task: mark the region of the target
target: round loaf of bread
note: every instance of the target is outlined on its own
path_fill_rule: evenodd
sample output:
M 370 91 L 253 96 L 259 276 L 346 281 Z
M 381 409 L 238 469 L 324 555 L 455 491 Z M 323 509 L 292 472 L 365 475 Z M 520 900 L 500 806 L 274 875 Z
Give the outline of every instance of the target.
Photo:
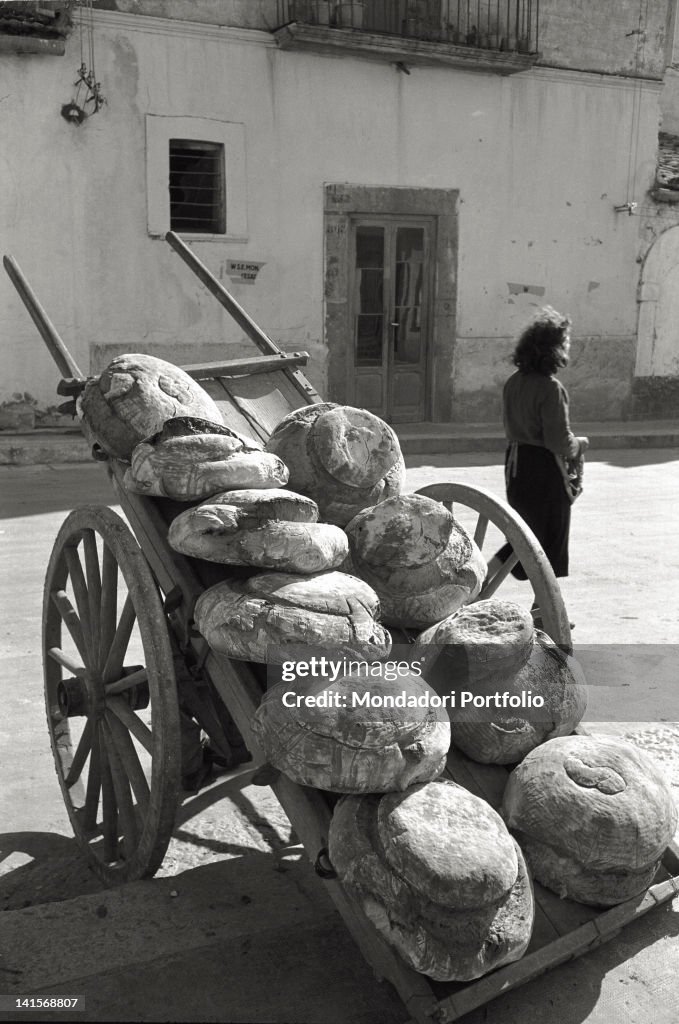
M 469 909 L 495 902 L 507 893 L 516 879 L 518 866 L 514 845 L 499 814 L 486 802 L 461 787 L 446 783 L 441 787 L 418 786 L 404 799 L 390 797 L 379 805 L 377 827 L 386 861 L 395 873 L 406 880 L 427 899 L 441 906 L 460 909 Z M 441 836 L 446 836 L 449 846 L 442 843 Z M 455 843 L 450 842 L 455 833 Z
M 411 787 L 405 793 L 342 798 L 335 807 L 329 831 L 329 856 L 342 884 L 359 903 L 378 930 L 412 968 L 439 981 L 469 981 L 522 956 L 529 943 L 535 916 L 531 883 L 521 851 L 507 831 L 500 817 L 488 804 L 449 780 L 439 780 Z
M 197 501 L 227 489 L 252 488 L 256 489 L 279 488 L 287 482 L 289 472 L 279 458 L 261 450 L 258 442 L 248 440 L 228 427 L 195 418 L 178 417 L 167 421 L 159 432 L 136 446 L 132 454 L 130 468 L 125 472 L 124 485 L 131 491 L 148 495 L 166 497 L 179 501 Z
M 509 827 L 515 832 L 536 879 L 561 896 L 588 904 L 610 906 L 635 896 L 651 884 L 661 858 L 677 828 L 677 809 L 668 785 L 653 761 L 631 744 L 612 736 L 562 736 L 532 751 L 510 775 L 503 799 L 503 814 Z
M 476 602 L 464 607 L 418 635 L 413 654 L 422 661 L 425 676 L 439 693 L 498 678 L 502 679 L 517 672 L 528 660 L 533 648 L 535 631 L 532 616 L 528 610 L 513 602 L 493 599 Z
M 365 410 L 331 403 L 320 403 L 295 410 L 286 416 L 276 427 L 265 446 L 266 450 L 279 456 L 290 469 L 290 488 L 311 497 L 318 503 L 322 520 L 342 527 L 359 511 L 401 492 L 405 478 L 405 465 L 396 434 L 383 420 Z
M 254 733 L 269 762 L 298 784 L 341 793 L 385 792 L 404 789 L 416 783 L 434 779 L 444 768 L 450 742 L 450 728 L 447 718 L 438 720 L 435 712 L 426 705 L 427 698 L 434 695 L 419 676 L 405 672 L 394 679 L 388 665 L 374 663 L 369 675 L 358 670 L 330 681 L 331 672 L 280 683 L 267 690 L 253 720 Z M 422 707 L 401 707 L 394 703 L 405 696 L 424 702 Z
M 196 508 L 190 509 L 176 517 L 169 528 L 168 541 L 175 550 L 191 556 L 219 563 L 252 566 L 296 573 L 315 573 L 340 566 L 349 551 L 345 532 L 334 525 L 316 523 L 303 516 L 317 518 L 317 508 L 310 499 L 282 490 L 271 491 L 239 490 L 216 495 Z
M 78 401 L 78 410 L 84 432 L 92 444 L 97 443 L 110 455 L 123 460 L 129 460 L 135 447 L 139 442 L 160 430 L 167 419 L 189 415 L 222 424 L 222 416 L 216 404 L 197 382 L 177 366 L 158 358 L 143 354 L 128 354 L 115 357 L 98 378 L 87 383 Z
M 475 683 L 469 690 L 480 702 L 483 697 L 486 705 L 480 707 L 470 703 L 450 709 L 452 743 L 470 758 L 481 763 L 512 764 L 518 762 L 531 750 L 548 740 L 571 733 L 583 718 L 587 704 L 587 689 L 583 673 L 577 661 L 561 651 L 545 633 L 536 629 L 530 656 L 518 672 L 503 677 L 498 674 L 485 681 Z
M 379 595 L 383 620 L 387 624 L 423 629 L 442 620 L 476 597 L 488 570 L 479 548 L 441 503 L 424 496 L 413 494 L 389 498 L 355 516 L 346 528 L 351 554 L 346 569 L 368 582 Z
M 310 646 L 330 650 L 335 655 L 368 659 L 386 657 L 391 649 L 391 636 L 376 620 L 379 610 L 379 601 L 374 591 L 362 581 L 341 572 L 333 571 L 306 576 L 277 572 L 257 574 L 244 581 L 223 581 L 204 591 L 196 603 L 194 615 L 198 629 L 213 649 L 234 658 L 264 663 L 285 661 L 284 647 Z
M 313 500 L 291 490 L 278 488 L 264 490 L 252 488 L 227 490 L 213 494 L 203 505 L 214 504 L 223 504 L 252 511 L 254 509 L 263 522 L 278 519 L 286 522 L 303 523 L 317 523 L 319 518 L 318 506 Z

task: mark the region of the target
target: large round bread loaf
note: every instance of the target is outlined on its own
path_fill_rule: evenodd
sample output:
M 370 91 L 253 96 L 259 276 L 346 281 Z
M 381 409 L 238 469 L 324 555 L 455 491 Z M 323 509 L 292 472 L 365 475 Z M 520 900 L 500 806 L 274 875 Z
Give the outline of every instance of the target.
M 364 410 L 332 403 L 320 403 L 295 410 L 286 416 L 275 428 L 265 447 L 283 460 L 290 470 L 290 488 L 311 497 L 319 504 L 321 520 L 343 527 L 358 511 L 401 492 L 405 478 L 405 467 L 397 436 L 391 428 L 378 417 Z
M 247 580 L 221 582 L 203 592 L 196 603 L 194 615 L 197 627 L 213 649 L 235 658 L 259 662 L 286 660 L 281 648 L 300 645 L 326 649 L 336 656 L 376 659 L 387 656 L 391 647 L 391 636 L 376 620 L 379 610 L 379 601 L 374 591 L 362 581 L 341 572 L 335 571 L 306 576 L 278 572 L 260 573 Z
M 530 940 L 534 916 L 532 888 L 521 851 L 508 833 L 499 815 L 485 802 L 450 781 L 440 780 L 411 787 L 405 793 L 342 798 L 335 808 L 329 831 L 329 855 L 340 880 L 384 937 L 412 968 L 439 981 L 469 981 L 522 956 Z
M 395 496 L 359 513 L 346 527 L 350 551 L 346 569 L 370 584 L 379 595 L 383 620 L 387 624 L 423 629 L 454 613 L 479 593 L 487 570 L 482 554 L 474 542 L 441 503 L 419 494 Z
M 529 611 L 516 603 L 492 598 L 467 605 L 418 635 L 412 656 L 422 660 L 426 677 L 438 692 L 442 692 L 512 675 L 522 668 L 529 658 L 533 648 L 535 631 L 532 617 Z
M 258 516 L 263 521 L 280 519 L 286 522 L 305 523 L 317 523 L 319 518 L 318 505 L 311 499 L 287 489 L 270 489 L 266 490 L 251 488 L 228 490 L 215 493 L 202 504 L 223 504 L 252 511 L 254 507 Z
M 254 733 L 269 762 L 298 784 L 341 793 L 371 793 L 399 790 L 437 777 L 444 768 L 450 742 L 449 720 L 438 720 L 435 711 L 427 707 L 412 709 L 400 707 L 395 702 L 406 696 L 425 701 L 434 694 L 420 677 L 406 671 L 395 678 L 389 663 L 378 665 L 374 663 L 369 675 L 359 670 L 330 679 L 334 673 L 329 668 L 324 674 L 280 683 L 267 690 L 253 720 Z
M 197 501 L 227 489 L 252 488 L 256 489 L 279 488 L 287 482 L 289 472 L 279 458 L 262 450 L 258 442 L 248 440 L 226 426 L 195 418 L 177 417 L 166 422 L 160 431 L 135 447 L 124 481 L 129 490 L 148 495 L 166 497 L 181 501 Z
M 168 541 L 175 550 L 188 555 L 219 563 L 252 566 L 296 573 L 314 573 L 334 568 L 340 565 L 348 553 L 347 535 L 338 527 L 301 518 L 306 514 L 317 518 L 317 508 L 311 499 L 275 488 L 271 491 L 241 490 L 214 496 L 199 506 L 182 513 L 173 520 L 168 533 Z
M 475 683 L 469 690 L 479 699 L 483 698 L 490 702 L 486 707 L 460 706 L 460 696 L 456 708 L 449 708 L 452 743 L 473 760 L 483 763 L 510 764 L 518 762 L 531 750 L 548 740 L 571 733 L 583 718 L 587 703 L 587 689 L 583 673 L 577 661 L 563 653 L 544 632 L 536 629 L 530 657 L 518 672 Z M 507 700 L 507 707 L 498 706 L 505 693 L 520 704 L 513 708 Z M 543 706 L 537 707 L 536 697 L 545 701 Z
M 218 407 L 202 387 L 180 368 L 159 358 L 143 354 L 127 354 L 116 357 L 97 379 L 88 382 L 78 401 L 78 409 L 84 431 L 91 443 L 98 443 L 109 455 L 128 461 L 134 448 L 139 442 L 160 430 L 167 419 L 182 416 L 194 416 L 222 424 L 222 417 Z
M 615 737 L 591 736 L 570 736 L 555 739 L 532 751 L 510 775 L 503 800 L 503 814 L 509 827 L 514 830 L 536 879 L 561 896 L 588 904 L 610 906 L 636 896 L 651 883 L 663 853 L 677 828 L 677 809 L 668 785 L 651 759 L 628 743 Z

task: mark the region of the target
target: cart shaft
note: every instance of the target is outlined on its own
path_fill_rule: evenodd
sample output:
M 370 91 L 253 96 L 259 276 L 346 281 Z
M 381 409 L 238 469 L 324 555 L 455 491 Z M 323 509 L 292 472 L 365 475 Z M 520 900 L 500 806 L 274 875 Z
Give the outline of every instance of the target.
M 243 330 L 264 354 L 278 354 L 282 351 L 277 344 L 265 334 L 251 318 L 243 308 L 178 235 L 172 231 L 168 231 L 165 236 L 167 241 L 207 288 L 227 310 Z
M 165 236 L 166 240 L 210 292 L 230 314 L 244 332 L 264 354 L 277 356 L 285 355 L 280 348 L 252 319 L 237 301 L 177 234 L 169 230 Z M 320 402 L 321 398 L 305 376 L 301 372 L 286 366 L 282 371 L 308 403 Z
M 48 348 L 62 375 L 71 378 L 83 378 L 84 375 L 71 355 L 35 294 L 28 283 L 16 261 L 9 255 L 4 255 L 3 260 L 4 267 Z

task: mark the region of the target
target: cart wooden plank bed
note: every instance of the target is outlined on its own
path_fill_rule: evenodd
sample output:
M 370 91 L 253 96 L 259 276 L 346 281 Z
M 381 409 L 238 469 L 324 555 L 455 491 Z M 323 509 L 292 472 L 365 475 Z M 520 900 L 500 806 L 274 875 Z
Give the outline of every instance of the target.
M 167 543 L 168 525 L 184 504 L 132 494 L 123 485 L 124 464 L 93 451 L 103 461 L 128 524 L 106 506 L 83 506 L 68 515 L 56 540 L 45 581 L 43 649 L 48 727 L 62 792 L 77 839 L 95 872 L 110 885 L 151 875 L 159 868 L 173 830 L 182 772 L 180 718 L 202 728 L 224 764 L 233 766 L 252 756 L 254 764 L 263 762 L 250 723 L 266 686 L 265 668 L 212 653 L 193 625 L 193 608 L 200 593 L 231 570 L 177 554 Z M 333 797 L 264 771 L 260 781 L 270 784 L 349 930 L 376 974 L 395 985 L 413 1021 L 446 1023 L 612 938 L 624 925 L 679 893 L 679 849 L 669 847 L 653 885 L 641 896 L 605 911 L 561 900 L 536 884 L 536 922 L 531 945 L 522 959 L 469 984 L 436 983 L 406 967 L 326 868 L 321 852 L 326 848 Z M 245 359 L 183 367 L 215 400 L 227 425 L 263 441 L 288 411 L 322 400 L 300 369 L 307 361 L 306 353 L 284 353 L 272 342 L 177 235 L 168 232 L 167 241 L 255 343 L 261 354 Z M 519 559 L 526 569 L 548 634 L 567 650 L 572 649 L 568 618 L 555 577 L 534 536 L 508 505 L 483 490 L 452 482 L 423 488 L 419 493 L 475 514 L 474 538 L 482 548 L 490 523 L 513 545 L 514 557 L 486 583 L 479 599 L 497 592 Z M 84 377 L 12 257 L 6 256 L 3 263 L 63 375 L 57 392 L 73 399 L 85 385 Z M 501 801 L 508 770 L 477 764 L 451 750 L 446 774 L 497 808 Z

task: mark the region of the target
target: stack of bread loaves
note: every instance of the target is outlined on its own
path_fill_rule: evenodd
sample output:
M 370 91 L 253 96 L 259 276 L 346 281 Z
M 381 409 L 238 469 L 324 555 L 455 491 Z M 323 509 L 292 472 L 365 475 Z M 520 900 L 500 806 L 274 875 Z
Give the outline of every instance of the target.
M 392 639 L 379 621 L 380 604 L 373 588 L 350 573 L 332 571 L 345 563 L 348 550 L 347 536 L 341 527 L 356 511 L 401 489 L 404 465 L 396 434 L 382 420 L 365 411 L 324 402 L 299 409 L 285 417 L 274 431 L 262 455 L 278 461 L 282 458 L 290 472 L 288 498 L 222 493 L 178 518 L 170 530 L 169 541 L 177 550 L 214 561 L 277 570 L 244 582 L 225 581 L 203 594 L 194 611 L 198 627 L 214 648 L 233 657 L 266 662 L 269 650 L 287 644 L 313 645 L 338 650 L 353 657 L 380 657 L 388 654 Z
M 398 491 L 403 479 L 403 460 L 395 433 L 381 420 L 364 411 L 322 402 L 294 411 L 278 425 L 260 456 L 280 464 L 281 457 L 290 473 L 289 491 L 261 495 L 235 490 L 213 495 L 206 503 L 177 517 L 170 530 L 169 541 L 180 552 L 217 562 L 275 570 L 244 582 L 224 581 L 204 593 L 195 608 L 196 624 L 214 648 L 230 656 L 261 662 L 269 660 L 274 648 L 287 644 L 324 646 L 354 657 L 378 657 L 387 655 L 391 641 L 388 633 L 379 623 L 379 600 L 372 587 L 349 573 L 332 571 L 345 563 L 349 541 L 340 526 L 361 507 Z
M 148 495 L 171 498 L 178 501 L 194 502 L 208 497 L 221 490 L 236 488 L 270 489 L 280 487 L 287 483 L 289 472 L 280 459 L 263 451 L 259 444 L 220 424 L 193 417 L 176 417 L 166 421 L 158 432 L 138 444 L 132 452 L 130 466 L 125 475 L 125 484 L 129 490 Z
M 379 601 L 369 585 L 344 573 L 332 572 L 345 560 L 349 546 L 344 531 L 332 523 L 320 523 L 316 501 L 284 488 L 290 472 L 279 456 L 223 424 L 220 410 L 205 391 L 183 370 L 155 357 L 131 354 L 115 358 L 98 379 L 88 382 L 78 405 L 85 432 L 110 455 L 130 463 L 123 480 L 129 491 L 194 504 L 173 520 L 168 533 L 169 544 L 182 553 L 211 562 L 275 571 L 241 582 L 227 579 L 203 594 L 195 609 L 196 623 L 217 650 L 237 658 L 266 662 L 268 646 L 285 643 L 339 645 L 350 655 L 379 657 L 388 654 L 391 642 L 388 632 L 378 623 Z M 346 482 L 353 503 L 365 494 L 373 500 L 401 486 L 403 461 L 395 434 L 377 418 L 356 409 L 334 415 L 335 407 L 324 404 L 304 408 L 304 421 L 322 419 L 317 435 L 323 460 Z M 343 454 L 334 461 L 325 449 L 338 445 Z M 354 465 L 351 457 L 360 450 L 365 462 Z
M 677 809 L 665 779 L 649 757 L 618 737 L 574 735 L 555 739 L 532 751 L 511 774 L 503 798 L 503 814 L 509 827 L 514 830 L 536 879 L 560 895 L 583 903 L 610 906 L 636 896 L 651 884 L 661 859 L 677 828 Z
M 318 507 L 314 501 L 291 491 L 280 489 L 263 490 L 239 489 L 214 494 L 205 502 L 180 514 L 171 524 L 168 536 L 169 543 L 175 550 L 191 556 L 215 562 L 233 565 L 246 565 L 295 573 L 313 573 L 336 568 L 345 560 L 348 550 L 346 534 L 338 527 L 318 522 Z
M 109 455 L 131 463 L 125 475 L 125 485 L 131 491 L 188 502 L 199 501 L 221 490 L 236 488 L 276 488 L 288 483 L 288 470 L 279 458 L 263 451 L 261 444 L 225 426 L 219 408 L 203 388 L 179 367 L 152 356 L 141 354 L 129 354 L 116 357 L 99 377 L 88 382 L 77 403 L 84 433 Z
M 346 526 L 350 552 L 346 568 L 370 584 L 379 595 L 384 621 L 390 625 L 423 629 L 454 613 L 463 605 L 474 599 L 480 591 L 487 569 L 483 556 L 475 543 L 440 502 L 415 494 L 392 497 L 358 513 Z
M 438 980 L 468 981 L 524 955 L 534 918 L 532 886 L 523 854 L 499 815 L 484 801 L 442 777 L 450 742 L 476 761 L 519 765 L 509 779 L 503 811 L 538 879 L 565 895 L 588 902 L 613 903 L 646 887 L 676 822 L 676 811 L 653 766 L 623 746 L 569 735 L 585 713 L 585 688 L 577 665 L 534 627 L 530 614 L 514 604 L 495 600 L 477 602 L 487 569 L 479 548 L 443 505 L 420 495 L 403 495 L 405 465 L 394 430 L 368 411 L 324 402 L 294 410 L 278 424 L 265 446 L 224 425 L 219 408 L 199 385 L 177 367 L 146 355 L 115 358 L 99 379 L 88 383 L 78 403 L 85 433 L 110 455 L 129 463 L 124 482 L 131 491 L 188 504 L 169 526 L 168 543 L 180 553 L 223 566 L 250 567 L 247 579 L 224 570 L 224 579 L 202 592 L 194 608 L 195 624 L 213 650 L 239 660 L 282 663 L 289 651 L 323 648 L 360 661 L 384 662 L 392 647 L 386 624 L 420 630 L 411 655 L 424 667 L 424 678 L 381 671 L 367 676 L 349 666 L 328 678 L 282 683 L 268 689 L 253 719 L 254 738 L 268 761 L 296 783 L 341 794 L 330 823 L 329 854 L 341 883 L 409 966 Z M 481 699 L 498 691 L 541 698 L 540 714 L 507 707 L 480 715 L 477 707 L 433 713 L 431 697 L 464 687 Z M 399 707 L 396 699 L 407 693 L 414 703 Z
M 476 698 L 463 706 L 460 701 L 449 709 L 452 743 L 473 760 L 484 763 L 508 764 L 520 761 L 530 750 L 549 739 L 571 733 L 581 720 L 586 709 L 587 693 L 583 674 L 577 661 L 561 651 L 545 633 L 534 628 L 530 613 L 515 603 L 495 599 L 482 601 L 464 608 L 419 635 L 414 652 L 424 663 L 425 676 L 440 694 L 464 688 Z
M 527 948 L 533 928 L 534 912 L 532 886 L 521 851 L 512 839 L 499 815 L 484 801 L 449 780 L 438 780 L 408 788 L 404 793 L 341 798 L 334 811 L 329 832 L 329 856 L 341 882 L 389 944 L 394 947 L 412 968 L 439 981 L 468 981 L 521 957 Z
M 339 793 L 371 793 L 403 790 L 419 782 L 432 780 L 443 771 L 450 744 L 450 725 L 445 715 L 437 717 L 427 698 L 433 693 L 420 677 L 410 672 L 392 673 L 389 664 L 374 665 L 369 678 L 358 669 L 333 679 L 321 678 L 297 681 L 292 695 L 289 682 L 282 682 L 267 690 L 253 720 L 253 730 L 268 762 L 299 784 Z M 398 708 L 396 697 L 409 696 L 415 710 Z
M 77 403 L 79 416 L 84 433 L 92 443 L 96 443 L 108 454 L 118 459 L 129 460 L 137 444 L 160 430 L 168 419 L 187 416 L 198 417 L 222 425 L 222 417 L 217 406 L 201 386 L 177 366 L 152 356 L 143 354 L 126 354 L 115 358 L 97 378 L 88 381 Z
M 266 444 L 266 450 L 279 456 L 290 469 L 290 487 L 314 499 L 318 504 L 323 521 L 343 526 L 361 510 L 401 493 L 405 478 L 405 466 L 397 436 L 385 422 L 366 410 L 329 403 L 318 403 L 293 410 L 277 425 Z
M 308 646 L 341 652 L 344 657 L 379 659 L 388 655 L 391 645 L 391 635 L 378 623 L 379 603 L 372 589 L 360 580 L 337 571 L 330 571 L 306 576 L 276 572 L 261 572 L 245 580 L 225 580 L 204 591 L 198 599 L 194 611 L 197 627 L 213 649 L 234 658 L 264 663 L 272 660 L 285 661 L 284 646 Z

